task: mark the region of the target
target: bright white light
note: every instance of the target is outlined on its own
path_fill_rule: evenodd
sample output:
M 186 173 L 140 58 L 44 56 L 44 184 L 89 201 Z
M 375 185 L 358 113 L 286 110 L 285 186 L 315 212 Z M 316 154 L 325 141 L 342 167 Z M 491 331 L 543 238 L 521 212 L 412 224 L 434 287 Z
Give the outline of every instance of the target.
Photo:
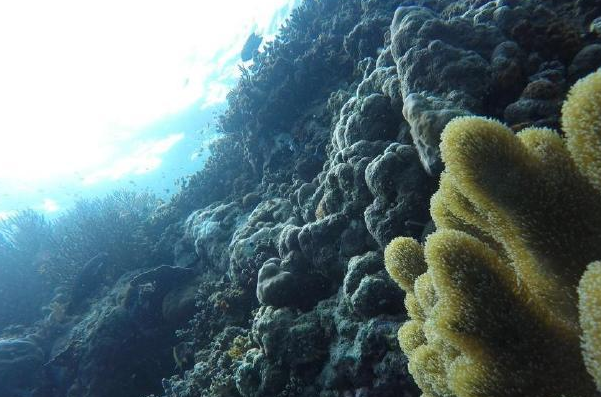
M 254 30 L 260 33 L 272 24 L 274 10 L 290 4 L 291 0 L 224 0 L 212 2 L 193 0 L 151 1 L 121 0 L 89 1 L 73 0 L 0 2 L 0 53 L 2 57 L 0 78 L 0 182 L 25 184 L 56 179 L 77 171 L 95 178 L 119 178 L 130 172 L 143 172 L 160 166 L 160 158 L 156 154 L 143 161 L 143 128 L 165 116 L 181 110 L 203 98 L 206 104 L 223 101 L 228 88 L 223 82 L 224 77 L 238 72 L 231 62 L 238 54 L 249 33 Z M 135 154 L 123 157 L 124 148 L 128 148 Z
M 17 213 L 16 211 L 0 211 L 0 221 L 1 221 L 5 220 L 9 218 Z
M 43 210 L 50 213 L 55 212 L 59 210 L 59 208 L 58 204 L 54 200 L 47 198 L 45 198 L 41 206 Z
M 206 92 L 203 104 L 202 103 L 202 108 L 206 108 L 218 103 L 225 101 L 227 95 L 230 89 L 230 87 L 220 83 L 209 83 Z
M 154 170 L 162 164 L 161 155 L 169 151 L 173 146 L 184 138 L 184 134 L 180 133 L 171 135 L 163 139 L 147 143 L 142 145 L 132 153 L 123 158 L 120 158 L 107 168 L 95 172 L 84 178 L 83 183 L 87 185 L 93 184 L 105 179 L 117 180 L 128 174 L 143 174 Z

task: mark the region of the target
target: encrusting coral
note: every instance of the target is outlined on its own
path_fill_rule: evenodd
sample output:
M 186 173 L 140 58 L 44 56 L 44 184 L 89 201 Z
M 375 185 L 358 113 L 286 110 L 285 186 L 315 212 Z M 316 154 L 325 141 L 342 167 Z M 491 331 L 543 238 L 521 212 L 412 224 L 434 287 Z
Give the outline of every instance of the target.
M 399 329 L 400 345 L 409 358 L 409 369 L 425 396 L 593 396 L 597 391 L 591 373 L 601 391 L 601 313 L 601 264 L 593 261 L 601 259 L 601 69 L 575 84 L 563 106 L 563 125 L 565 140 L 551 129 L 528 128 L 515 135 L 509 128 L 499 122 L 479 117 L 459 117 L 448 123 L 442 135 L 441 152 L 446 168 L 441 177 L 440 188 L 431 200 L 431 214 L 438 230 L 428 237 L 423 251 L 416 241 L 403 237 L 393 240 L 386 249 L 385 262 L 390 275 L 406 292 L 405 304 L 411 319 Z

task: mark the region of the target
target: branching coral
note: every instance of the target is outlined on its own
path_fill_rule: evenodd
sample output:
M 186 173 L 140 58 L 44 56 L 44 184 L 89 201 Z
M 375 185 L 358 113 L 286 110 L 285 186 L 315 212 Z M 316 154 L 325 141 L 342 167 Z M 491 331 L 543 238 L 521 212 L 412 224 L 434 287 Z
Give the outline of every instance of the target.
M 600 70 L 574 85 L 563 109 L 563 124 L 566 140 L 550 129 L 526 129 L 515 135 L 502 123 L 478 117 L 461 117 L 449 122 L 442 135 L 441 152 L 446 169 L 441 178 L 439 190 L 431 200 L 431 213 L 438 230 L 429 237 L 423 250 L 411 239 L 397 238 L 386 248 L 385 259 L 388 272 L 407 293 L 405 303 L 411 319 L 399 331 L 399 343 L 409 357 L 409 369 L 426 396 L 595 396 L 595 384 L 588 372 L 600 379 L 599 349 L 599 291 L 601 282 L 598 263 L 591 265 L 580 286 L 580 323 L 577 290 L 578 284 L 589 263 L 601 258 L 601 74 Z M 584 361 L 580 344 L 581 326 L 584 331 Z
M 118 273 L 134 268 L 146 266 L 149 255 L 148 239 L 144 229 L 150 216 L 159 203 L 153 195 L 147 192 L 137 192 L 125 190 L 116 190 L 103 198 L 83 199 L 76 202 L 74 206 L 54 221 L 52 228 L 51 260 L 45 267 L 44 272 L 54 282 L 70 283 L 81 271 L 82 265 L 100 252 L 108 253 L 107 263 L 113 263 Z
M 0 329 L 10 324 L 28 324 L 36 319 L 43 301 L 48 298 L 53 288 L 45 284 L 38 271 L 38 266 L 44 259 L 44 254 L 49 242 L 51 230 L 50 225 L 43 215 L 32 210 L 24 210 L 16 213 L 0 221 Z

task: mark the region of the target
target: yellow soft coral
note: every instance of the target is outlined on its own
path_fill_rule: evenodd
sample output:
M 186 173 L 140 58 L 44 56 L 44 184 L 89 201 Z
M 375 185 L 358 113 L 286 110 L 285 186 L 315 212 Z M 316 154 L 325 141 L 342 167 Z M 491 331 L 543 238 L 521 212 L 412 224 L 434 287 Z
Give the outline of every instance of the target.
M 580 281 L 579 292 L 580 321 L 583 333 L 583 350 L 584 360 L 588 370 L 595 380 L 599 390 L 601 390 L 601 262 L 595 262 L 590 265 Z
M 601 119 L 597 115 L 601 113 L 601 73 L 597 72 L 592 74 L 576 83 L 572 89 L 569 98 L 563 106 L 563 128 L 570 133 L 567 136 L 567 145 L 576 163 L 597 189 L 601 192 L 601 158 L 599 154 L 601 150 Z
M 426 270 L 426 264 L 423 259 L 423 248 L 413 239 L 405 237 L 397 237 L 390 242 L 386 248 L 384 253 L 387 270 L 391 276 L 400 286 L 406 290 L 412 288 L 416 278 Z M 402 267 L 395 266 L 401 262 L 405 265 Z
M 423 253 L 417 242 L 407 238 L 395 239 L 386 250 L 386 268 L 401 287 L 407 291 L 406 304 L 411 320 L 399 330 L 399 341 L 409 358 L 409 368 L 425 395 L 470 397 L 519 396 L 595 396 L 595 384 L 587 371 L 600 377 L 599 350 L 599 293 L 601 277 L 596 273 L 580 287 L 580 317 L 588 320 L 583 325 L 586 368 L 581 351 L 577 286 L 588 264 L 601 258 L 601 70 L 576 83 L 564 106 L 563 123 L 567 143 L 553 130 L 530 128 L 516 135 L 500 122 L 478 117 L 461 117 L 450 122 L 442 133 L 441 152 L 446 169 L 441 178 L 440 189 L 432 198 L 431 212 L 438 230 L 428 238 Z M 590 296 L 583 305 L 583 295 Z

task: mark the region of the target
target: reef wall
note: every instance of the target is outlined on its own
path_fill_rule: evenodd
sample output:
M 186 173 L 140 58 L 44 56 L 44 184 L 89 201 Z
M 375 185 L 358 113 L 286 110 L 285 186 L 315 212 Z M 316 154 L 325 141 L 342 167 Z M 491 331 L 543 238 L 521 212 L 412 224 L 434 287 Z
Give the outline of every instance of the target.
M 434 229 L 427 209 L 443 167 L 439 147 L 441 131 L 454 117 L 475 114 L 501 119 L 516 132 L 524 127 L 559 127 L 560 108 L 569 86 L 601 65 L 601 45 L 598 26 L 601 7 L 593 2 L 478 1 L 358 2 L 307 1 L 290 26 L 231 95 L 230 109 L 222 118 L 225 131 L 243 138 L 245 156 L 260 183 L 249 194 L 259 202 L 251 208 L 232 200 L 192 213 L 186 224 L 186 234 L 209 267 L 228 273 L 228 297 L 237 289 L 257 293 L 250 328 L 241 321 L 217 334 L 222 346 L 212 345 L 199 356 L 198 364 L 184 375 L 166 381 L 166 396 L 212 395 L 235 396 L 375 396 L 420 395 L 405 369 L 406 359 L 391 343 L 397 326 L 407 318 L 398 289 L 393 287 L 383 268 L 382 249 L 396 236 L 409 236 L 421 240 Z M 322 29 L 308 48 L 303 40 L 323 20 Z M 331 20 L 326 19 L 331 8 L 336 10 Z M 295 45 L 299 52 L 289 53 Z
M 61 338 L 37 337 L 51 346 L 44 361 L 34 346 L 22 344 L 24 352 L 35 357 L 34 368 L 47 361 L 41 396 L 133 396 L 135 391 L 167 397 L 376 397 L 417 396 L 421 394 L 407 369 L 408 360 L 397 343 L 397 328 L 409 318 L 403 302 L 405 295 L 384 268 L 384 249 L 396 235 L 423 241 L 434 229 L 429 209 L 443 166 L 439 147 L 441 132 L 452 118 L 474 114 L 502 119 L 514 132 L 528 126 L 559 128 L 560 108 L 570 85 L 601 66 L 601 4 L 595 1 L 465 1 L 316 0 L 304 2 L 265 50 L 259 54 L 228 97 L 229 108 L 219 119 L 225 137 L 215 145 L 206 168 L 190 179 L 177 196 L 154 213 L 148 227 L 161 231 L 152 246 L 154 265 L 126 273 L 77 316 L 58 320 Z M 128 349 L 115 347 L 121 341 Z

